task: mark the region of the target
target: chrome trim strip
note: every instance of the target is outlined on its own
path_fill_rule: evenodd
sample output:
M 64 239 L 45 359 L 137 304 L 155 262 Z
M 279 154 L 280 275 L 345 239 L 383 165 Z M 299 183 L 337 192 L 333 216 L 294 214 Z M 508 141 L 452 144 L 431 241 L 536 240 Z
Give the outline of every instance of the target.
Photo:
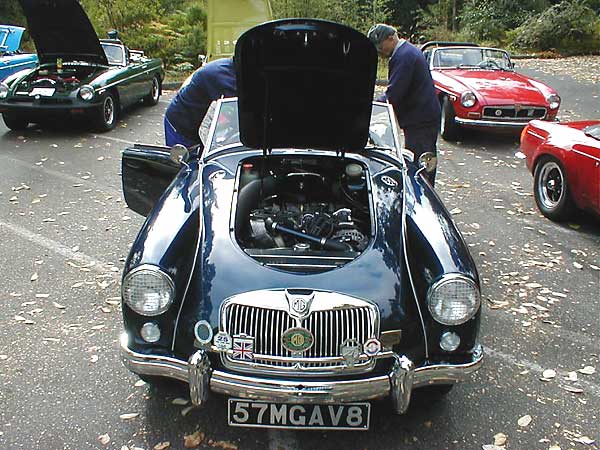
M 114 82 L 97 88 L 95 88 L 95 92 L 102 93 L 106 90 L 109 89 L 114 86 L 127 81 L 133 78 L 138 77 L 147 73 L 157 70 L 157 68 L 152 68 L 142 72 Z M 117 67 L 113 66 L 112 69 L 113 70 L 119 69 L 121 67 Z
M 528 128 L 527 133 L 541 140 L 545 140 L 546 138 L 541 135 L 534 132 L 529 129 Z
M 162 356 L 141 354 L 133 351 L 128 347 L 128 335 L 123 333 L 120 340 L 120 351 L 122 360 L 125 366 L 134 373 L 171 378 L 193 384 L 207 380 L 211 391 L 231 396 L 277 402 L 296 403 L 313 403 L 318 404 L 342 402 L 364 401 L 389 396 L 395 386 L 405 399 L 414 388 L 438 384 L 449 384 L 461 381 L 481 367 L 483 363 L 483 351 L 480 345 L 475 348 L 470 362 L 462 364 L 437 364 L 409 369 L 412 364 L 406 357 L 396 355 L 397 361 L 403 361 L 402 367 L 393 369 L 389 374 L 351 380 L 316 381 L 312 380 L 292 380 L 256 377 L 231 373 L 220 370 L 214 370 L 207 365 L 201 350 L 197 352 L 189 359 L 195 363 L 194 371 L 189 370 L 190 363 L 176 358 Z M 405 401 L 395 405 L 401 409 L 407 406 Z M 196 392 L 204 392 L 195 385 Z
M 25 61 L 27 62 L 23 62 L 16 64 L 3 66 L 2 69 L 10 68 L 11 69 L 21 66 L 26 65 L 32 65 L 36 66 L 38 62 L 34 61 Z
M 269 258 L 278 259 L 276 258 L 285 259 L 289 258 L 298 259 L 311 259 L 334 260 L 338 260 L 351 261 L 356 258 L 350 257 L 346 257 L 322 256 L 316 255 L 312 256 L 306 255 L 282 255 L 260 254 L 252 254 L 251 257 L 259 259 L 265 258 Z
M 583 156 L 590 158 L 593 160 L 600 162 L 600 158 L 593 156 L 584 152 L 578 151 L 580 150 L 572 149 L 572 151 Z
M 497 121 L 474 119 L 468 119 L 455 117 L 455 122 L 460 125 L 475 126 L 493 127 L 500 128 L 522 128 L 526 126 L 531 120 L 541 120 L 533 118 L 523 122 L 503 121 Z

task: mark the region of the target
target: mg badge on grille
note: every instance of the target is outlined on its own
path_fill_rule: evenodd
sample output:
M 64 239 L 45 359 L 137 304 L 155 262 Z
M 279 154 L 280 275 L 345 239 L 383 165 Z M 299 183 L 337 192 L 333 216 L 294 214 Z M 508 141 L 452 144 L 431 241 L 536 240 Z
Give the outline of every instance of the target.
M 232 353 L 231 357 L 236 360 L 245 361 L 252 361 L 254 358 L 254 338 L 245 334 L 233 336 Z
M 294 328 L 291 328 L 285 331 L 282 336 L 282 343 L 283 347 L 291 352 L 297 353 L 304 352 L 312 347 L 314 341 L 314 337 L 310 331 L 304 328 L 298 327 Z
M 359 362 L 362 351 L 362 347 L 360 343 L 355 339 L 346 339 L 342 344 L 340 348 L 340 354 L 344 359 L 347 365 L 351 367 L 355 365 Z
M 286 291 L 286 297 L 288 302 L 289 310 L 290 315 L 298 319 L 302 319 L 308 315 L 310 311 L 310 306 L 314 297 L 314 293 L 305 294 L 293 293 Z

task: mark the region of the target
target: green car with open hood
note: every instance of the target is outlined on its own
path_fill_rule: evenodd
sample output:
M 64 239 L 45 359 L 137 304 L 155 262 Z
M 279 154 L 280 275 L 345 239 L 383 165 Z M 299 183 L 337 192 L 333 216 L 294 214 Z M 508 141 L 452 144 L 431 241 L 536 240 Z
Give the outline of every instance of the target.
M 40 66 L 15 73 L 0 84 L 0 109 L 6 126 L 14 130 L 24 129 L 31 123 L 38 123 L 56 115 L 83 116 L 90 120 L 95 128 L 101 131 L 108 131 L 116 126 L 119 111 L 142 100 L 149 105 L 157 104 L 160 96 L 164 72 L 161 60 L 148 58 L 140 51 L 130 50 L 114 35 L 109 39 L 98 39 L 90 20 L 77 0 L 55 0 L 49 1 L 19 0 L 27 19 L 29 32 L 36 45 Z

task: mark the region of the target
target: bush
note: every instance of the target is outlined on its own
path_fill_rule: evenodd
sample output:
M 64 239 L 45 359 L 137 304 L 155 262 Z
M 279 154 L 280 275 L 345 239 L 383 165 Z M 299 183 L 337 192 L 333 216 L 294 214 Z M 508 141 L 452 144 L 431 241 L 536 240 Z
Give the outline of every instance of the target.
M 508 0 L 470 0 L 465 4 L 460 17 L 460 21 L 463 33 L 470 39 L 484 40 L 489 40 L 497 42 L 504 40 L 507 31 L 521 25 L 533 15 L 543 10 L 544 3 L 538 0 L 526 0 L 522 1 Z
M 595 12 L 582 1 L 578 0 L 563 0 L 562 2 L 551 7 L 542 13 L 532 18 L 519 27 L 508 34 L 509 39 L 513 47 L 543 51 L 556 50 L 562 53 L 582 53 L 600 50 L 600 20 Z

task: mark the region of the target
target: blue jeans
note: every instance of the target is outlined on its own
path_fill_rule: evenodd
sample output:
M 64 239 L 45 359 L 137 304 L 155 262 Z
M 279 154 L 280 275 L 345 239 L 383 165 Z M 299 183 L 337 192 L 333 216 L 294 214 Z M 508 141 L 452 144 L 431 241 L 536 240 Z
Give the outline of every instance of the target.
M 171 147 L 177 144 L 181 144 L 188 147 L 198 144 L 199 140 L 198 141 L 194 141 L 180 134 L 169 121 L 166 114 L 164 120 L 165 140 L 166 146 Z

